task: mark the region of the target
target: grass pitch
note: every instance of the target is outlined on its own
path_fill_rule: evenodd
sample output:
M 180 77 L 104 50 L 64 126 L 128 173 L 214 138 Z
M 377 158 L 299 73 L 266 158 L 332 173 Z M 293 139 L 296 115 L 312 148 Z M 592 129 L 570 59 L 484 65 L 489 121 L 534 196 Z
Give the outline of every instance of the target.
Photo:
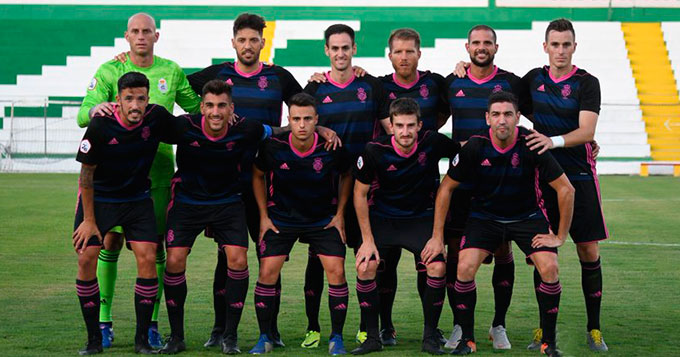
M 71 247 L 77 176 L 62 174 L 0 174 L 0 339 L 0 355 L 8 356 L 73 355 L 85 342 L 85 331 L 75 292 L 76 255 Z M 602 328 L 612 356 L 680 356 L 677 340 L 680 329 L 680 272 L 678 268 L 680 248 L 680 179 L 669 177 L 639 177 L 605 176 L 601 178 L 604 210 L 611 238 L 601 244 L 604 279 Z M 216 254 L 215 244 L 210 240 L 199 237 L 190 256 L 187 271 L 189 291 L 186 306 L 186 327 L 187 355 L 216 355 L 221 352 L 202 348 L 213 324 L 211 284 Z M 279 323 L 286 348 L 275 351 L 274 356 L 325 355 L 330 324 L 326 296 L 321 302 L 322 343 L 317 350 L 308 351 L 299 347 L 306 328 L 302 290 L 307 247 L 297 245 L 283 271 L 283 298 Z M 585 309 L 580 284 L 580 268 L 573 243 L 569 242 L 560 249 L 561 280 L 563 288 L 558 325 L 558 345 L 565 355 L 577 356 L 590 354 L 585 343 Z M 403 356 L 419 353 L 422 321 L 415 280 L 412 258 L 405 252 L 399 270 L 400 278 L 393 319 L 398 333 L 398 345 L 376 355 Z M 521 251 L 515 247 L 516 265 L 516 280 L 513 299 L 507 319 L 508 334 L 514 349 L 503 354 L 510 356 L 529 356 L 538 354 L 524 350 L 537 323 L 536 303 L 532 289 L 532 269 L 524 264 Z M 104 353 L 111 355 L 131 355 L 133 350 L 134 319 L 133 294 L 135 267 L 131 252 L 122 252 L 119 264 L 119 274 L 113 312 L 116 338 L 113 347 Z M 476 320 L 478 355 L 490 355 L 494 352 L 486 336 L 493 313 L 491 278 L 492 267 L 483 266 L 477 276 L 478 296 Z M 257 273 L 257 264 L 252 250 L 249 257 L 251 275 L 246 307 L 239 330 L 239 344 L 245 352 L 254 344 L 258 331 L 252 300 Z M 346 264 L 351 296 L 344 336 L 348 350 L 353 348 L 359 313 L 354 290 L 353 258 L 349 257 Z M 448 336 L 453 322 L 450 308 L 446 305 L 439 325 Z M 161 334 L 169 333 L 166 313 L 163 305 L 160 318 Z

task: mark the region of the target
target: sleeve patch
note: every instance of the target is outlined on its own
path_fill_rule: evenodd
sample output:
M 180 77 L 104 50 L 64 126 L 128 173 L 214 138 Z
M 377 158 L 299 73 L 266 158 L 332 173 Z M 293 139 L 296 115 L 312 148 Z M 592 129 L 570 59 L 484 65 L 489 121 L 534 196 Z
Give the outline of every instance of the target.
M 93 77 L 90 82 L 88 86 L 88 90 L 94 90 L 96 87 L 97 83 L 97 79 Z
M 459 154 L 455 154 L 457 155 L 452 159 L 451 163 L 455 168 L 459 162 Z
M 85 139 L 80 142 L 79 151 L 85 154 L 86 154 L 90 151 L 91 147 L 91 145 L 88 139 Z
M 359 156 L 357 160 L 357 167 L 360 171 L 363 168 L 364 164 L 364 162 L 362 156 Z

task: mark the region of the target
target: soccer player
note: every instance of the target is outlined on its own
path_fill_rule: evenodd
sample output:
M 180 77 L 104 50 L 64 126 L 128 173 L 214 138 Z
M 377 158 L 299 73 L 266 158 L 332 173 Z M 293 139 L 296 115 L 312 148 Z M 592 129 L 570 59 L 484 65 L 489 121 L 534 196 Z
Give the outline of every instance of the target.
M 260 270 L 255 292 L 255 305 L 260 332 L 259 340 L 249 353 L 259 354 L 271 351 L 273 347 L 271 323 L 276 295 L 276 282 L 285 260 L 297 239 L 311 245 L 320 258 L 329 283 L 329 306 L 332 328 L 329 340 L 329 351 L 331 355 L 345 354 L 342 332 L 348 305 L 348 289 L 344 271 L 345 246 L 344 231 L 344 212 L 351 188 L 350 161 L 344 150 L 327 151 L 323 149 L 324 141 L 315 131 L 318 118 L 315 99 L 307 93 L 299 93 L 292 97 L 289 103 L 289 125 L 292 132 L 273 137 L 261 145 L 254 167 L 253 188 L 260 212 L 261 221 L 258 248 L 260 256 Z
M 399 98 L 412 98 L 419 104 L 423 131 L 428 130 L 436 131 L 443 125 L 450 114 L 446 93 L 445 80 L 441 75 L 427 71 L 418 70 L 418 62 L 421 56 L 420 45 L 420 36 L 417 31 L 409 28 L 400 28 L 391 32 L 388 41 L 389 51 L 388 55 L 395 73 L 379 77 L 388 95 L 388 104 Z M 401 254 L 401 248 L 386 249 L 381 256 L 384 262 L 384 268 L 379 270 L 376 279 L 379 292 L 381 329 L 380 335 L 383 345 L 396 345 L 396 333 L 392 320 L 392 309 L 396 293 L 398 280 L 397 269 Z M 417 283 L 419 295 L 422 299 L 426 284 L 427 276 L 425 266 L 417 266 L 418 278 Z
M 364 354 L 381 350 L 382 345 L 378 332 L 378 316 L 379 302 L 375 277 L 382 253 L 387 248 L 405 248 L 414 254 L 416 260 L 427 268 L 427 285 L 423 294 L 424 324 L 422 351 L 434 354 L 443 354 L 437 328 L 445 294 L 445 278 L 444 245 L 442 239 L 429 239 L 428 231 L 432 229 L 434 197 L 439 181 L 438 164 L 441 158 L 454 156 L 461 146 L 442 134 L 431 131 L 418 132 L 422 126 L 418 104 L 412 98 L 399 98 L 390 105 L 390 122 L 393 135 L 383 137 L 367 144 L 364 153 L 358 158 L 354 172 L 356 180 L 354 188 L 354 202 L 363 240 L 356 256 L 357 284 L 356 289 L 362 316 L 366 324 L 367 338 L 357 349 L 353 350 L 352 354 Z M 370 206 L 368 196 L 370 190 Z
M 592 141 L 595 133 L 600 105 L 600 87 L 597 78 L 572 64 L 572 56 L 576 49 L 575 34 L 572 24 L 567 19 L 559 19 L 551 22 L 546 29 L 543 47 L 549 58 L 549 65 L 531 70 L 521 79 L 531 98 L 524 112 L 533 122 L 535 131 L 527 137 L 530 148 L 542 152 L 549 150 L 564 169 L 569 180 L 576 190 L 576 198 L 574 220 L 569 232 L 574 242 L 581 265 L 582 286 L 587 314 L 587 343 L 593 351 L 608 351 L 600 329 L 600 311 L 602 292 L 602 274 L 598 242 L 609 237 L 604 220 Z M 544 183 L 541 188 L 545 194 L 545 204 L 550 222 L 554 230 L 564 218 L 558 208 L 555 192 Z M 535 284 L 539 283 L 535 270 L 534 275 Z M 529 348 L 535 348 L 537 343 L 532 343 Z M 534 334 L 540 336 L 540 329 Z
M 466 142 L 470 137 L 489 128 L 485 116 L 487 109 L 487 99 L 494 92 L 503 91 L 512 92 L 522 100 L 520 78 L 513 74 L 494 65 L 494 58 L 498 48 L 496 33 L 490 26 L 478 25 L 471 28 L 468 33 L 468 40 L 465 46 L 470 58 L 470 64 L 462 78 L 453 73 L 446 78 L 447 95 L 452 116 L 453 138 L 462 143 Z M 495 260 L 492 281 L 494 291 L 495 313 L 489 331 L 489 336 L 492 340 L 494 349 L 511 349 L 511 344 L 507 336 L 505 319 L 511 300 L 514 283 L 514 261 L 511 249 L 511 241 L 499 245 L 498 250 L 487 258 Z M 471 190 L 469 183 L 461 183 L 460 187 L 453 192 L 450 211 L 446 224 L 445 237 L 449 247 L 447 261 L 447 288 L 449 296 L 449 303 L 454 313 L 454 329 L 446 345 L 449 348 L 455 348 L 461 336 L 461 329 L 455 314 L 454 289 L 458 257 L 458 248 L 470 210 Z
M 340 138 L 353 161 L 359 156 L 367 143 L 389 129 L 387 97 L 379 80 L 369 75 L 356 76 L 352 64 L 352 59 L 356 52 L 355 34 L 352 28 L 343 24 L 335 24 L 328 27 L 324 33 L 325 43 L 324 52 L 330 58 L 331 70 L 325 73 L 326 81 L 322 83 L 316 82 L 309 82 L 303 91 L 314 96 L 318 103 L 319 124 L 334 130 Z M 305 292 L 306 310 L 308 321 L 307 334 L 301 347 L 314 347 L 320 338 L 318 318 L 321 292 L 324 283 L 314 271 L 320 271 L 314 251 L 310 253 L 306 274 Z M 361 236 L 351 198 L 345 213 L 347 245 L 355 250 L 358 248 Z M 365 339 L 365 329 L 362 322 L 356 339 L 362 343 Z
M 112 60 L 101 65 L 92 79 L 77 117 L 79 127 L 87 127 L 93 114 L 106 115 L 113 115 L 113 102 L 117 93 L 117 81 L 125 72 L 136 71 L 144 74 L 152 84 L 149 91 L 149 102 L 161 105 L 171 113 L 176 102 L 186 111 L 193 113 L 198 112 L 200 99 L 190 86 L 181 68 L 175 62 L 154 55 L 154 45 L 159 38 L 154 19 L 146 13 L 138 13 L 129 18 L 125 37 L 130 46 L 130 52 L 124 55 L 126 62 Z M 120 227 L 114 227 L 105 236 L 103 248 L 100 253 L 97 272 L 101 290 L 101 308 L 99 320 L 104 338 L 103 343 L 104 347 L 110 347 L 113 340 L 113 323 L 111 311 L 117 273 L 117 264 L 123 241 Z M 157 227 L 156 231 L 159 237 L 163 236 L 165 229 L 166 208 L 170 199 L 170 182 L 174 169 L 174 156 L 171 144 L 160 143 L 158 153 L 154 160 L 151 171 L 151 195 L 154 205 Z M 154 309 L 149 335 L 149 343 L 156 348 L 162 347 L 161 336 L 157 327 L 158 315 L 163 288 L 162 280 L 159 280 L 159 287 Z M 161 277 L 165 267 L 165 250 L 159 244 L 156 259 L 157 274 Z
M 271 127 L 256 122 L 238 118 L 230 125 L 234 112 L 234 105 L 231 99 L 231 87 L 221 80 L 211 80 L 202 89 L 201 114 L 183 116 L 175 120 L 171 140 L 178 144 L 177 155 L 178 169 L 173 178 L 172 200 L 169 206 L 166 239 L 168 250 L 168 259 L 164 279 L 166 286 L 166 302 L 171 330 L 170 338 L 160 352 L 174 354 L 185 350 L 184 333 L 184 304 L 188 293 L 185 272 L 187 258 L 196 237 L 207 226 L 211 227 L 215 240 L 226 255 L 228 264 L 227 279 L 225 284 L 227 309 L 225 318 L 227 323 L 221 344 L 223 352 L 229 354 L 240 353 L 237 343 L 237 329 L 241 316 L 248 287 L 248 272 L 247 257 L 248 237 L 244 207 L 241 197 L 241 187 L 238 182 L 239 168 L 243 155 L 257 146 L 258 142 L 271 134 Z
M 517 125 L 520 117 L 516 98 L 510 93 L 501 91 L 493 94 L 488 98 L 488 110 L 486 117 L 490 128 L 487 132 L 471 136 L 460 152 L 452 161 L 450 168 L 437 193 L 433 239 L 442 240 L 445 219 L 450 203 L 451 192 L 463 182 L 472 182 L 472 207 L 460 245 L 457 274 L 454 290 L 457 316 L 462 329 L 462 338 L 452 354 L 463 355 L 476 352 L 474 333 L 474 313 L 476 301 L 475 273 L 486 257 L 507 241 L 514 240 L 519 247 L 533 262 L 540 274 L 541 281 L 537 293 L 543 316 L 544 331 L 542 341 L 541 352 L 553 356 L 559 356 L 556 346 L 555 331 L 561 288 L 558 275 L 557 248 L 565 242 L 571 220 L 574 203 L 574 190 L 558 163 L 550 154 L 530 150 L 526 145 L 530 131 Z M 553 233 L 543 212 L 541 191 L 536 188 L 538 180 L 545 180 L 557 193 L 559 210 L 562 217 L 557 234 Z
M 112 227 L 119 225 L 123 227 L 126 239 L 134 253 L 137 263 L 138 276 L 136 280 L 134 300 L 137 325 L 135 335 L 135 352 L 145 354 L 155 353 L 148 341 L 148 331 L 159 286 L 155 264 L 158 241 L 153 204 L 149 194 L 150 185 L 149 174 L 161 138 L 172 115 L 160 105 L 148 105 L 149 80 L 140 72 L 130 72 L 121 76 L 117 83 L 116 104 L 112 106 L 113 115 L 94 116 L 80 144 L 77 159 L 82 165 L 79 183 L 79 194 L 74 225 L 73 244 L 78 254 L 78 268 L 76 288 L 88 333 L 88 344 L 78 353 L 85 355 L 102 352 L 102 332 L 98 325 L 100 302 L 100 291 L 96 275 L 97 259 L 103 242 L 102 235 L 107 233 Z

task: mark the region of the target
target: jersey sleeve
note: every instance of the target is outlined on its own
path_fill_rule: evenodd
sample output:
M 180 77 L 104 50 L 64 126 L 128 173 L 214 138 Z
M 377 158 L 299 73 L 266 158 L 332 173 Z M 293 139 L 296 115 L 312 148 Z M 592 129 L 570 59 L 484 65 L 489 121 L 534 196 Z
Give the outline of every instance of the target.
M 258 151 L 255 158 L 254 165 L 260 170 L 264 172 L 268 172 L 272 170 L 273 165 L 271 160 L 270 153 L 272 142 L 270 139 L 268 139 L 260 143 Z
M 182 115 L 177 117 L 171 116 L 167 118 L 167 123 L 163 126 L 163 130 L 161 132 L 161 141 L 170 144 L 179 144 L 184 142 L 184 134 L 189 130 L 190 126 L 190 120 L 188 115 Z
M 175 64 L 175 74 L 177 78 L 178 88 L 177 86 L 175 101 L 182 109 L 188 113 L 194 114 L 200 112 L 200 104 L 201 100 L 196 91 L 192 87 L 183 71 L 179 65 Z
M 447 175 L 452 179 L 459 182 L 468 182 L 475 178 L 475 165 L 477 153 L 479 149 L 475 139 L 471 139 L 461 148 L 459 153 L 455 155 L 451 161 Z
M 320 84 L 316 82 L 310 82 L 304 87 L 303 92 L 304 92 L 314 97 L 316 97 L 316 93 L 318 90 Z
M 80 108 L 77 117 L 77 123 L 79 127 L 86 127 L 90 122 L 89 111 L 98 104 L 112 100 L 112 96 L 114 92 L 113 88 L 117 84 L 117 79 L 113 70 L 110 65 L 107 63 L 100 66 L 88 86 L 87 91 Z
M 302 92 L 302 88 L 300 85 L 290 72 L 278 66 L 278 74 L 281 82 L 282 90 L 282 94 L 284 102 L 289 103 L 289 100 L 296 94 Z
M 189 75 L 187 79 L 190 85 L 194 92 L 198 95 L 202 95 L 203 86 L 209 81 L 217 78 L 217 74 L 219 71 L 221 64 L 218 64 L 207 67 L 202 70 Z
M 460 152 L 461 147 L 459 142 L 455 141 L 443 134 L 439 133 L 435 133 L 436 137 L 435 140 L 438 156 L 440 158 L 452 158 Z
M 369 143 L 366 148 L 362 154 L 358 157 L 355 165 L 353 168 L 353 176 L 359 181 L 365 184 L 371 184 L 375 177 L 376 173 L 376 165 L 373 152 Z
M 535 160 L 537 164 L 539 171 L 539 177 L 547 182 L 551 182 L 560 177 L 564 172 L 560 165 L 551 153 L 547 151 L 540 155 L 535 151 L 531 151 L 532 154 L 535 155 Z
M 104 141 L 100 133 L 100 116 L 91 121 L 91 125 L 88 125 L 87 129 L 79 145 L 78 154 L 77 152 L 76 160 L 84 164 L 96 165 L 100 162 L 99 151 L 102 145 L 105 145 Z
M 377 79 L 373 78 L 372 84 L 373 90 L 375 94 L 376 116 L 378 120 L 381 120 L 389 117 L 389 110 L 390 102 L 386 91 L 381 81 Z
M 338 159 L 338 170 L 340 173 L 344 173 L 351 169 L 352 167 L 353 161 L 351 157 L 347 151 L 342 147 L 340 147 L 335 150 L 335 156 L 337 161 Z
M 584 79 L 581 85 L 581 92 L 579 96 L 579 110 L 584 111 L 591 111 L 599 114 L 600 110 L 601 98 L 601 94 L 599 80 L 592 75 L 588 74 Z
M 536 74 L 537 69 L 535 69 L 528 72 L 525 76 L 520 79 L 519 84 L 519 109 L 520 113 L 527 117 L 533 114 L 533 106 L 531 94 L 531 85 L 534 78 Z
M 446 81 L 444 77 L 436 73 L 431 73 L 434 81 L 438 87 L 438 91 L 439 95 L 437 105 L 437 112 L 440 114 L 449 115 L 451 114 L 450 107 L 448 101 L 447 88 Z

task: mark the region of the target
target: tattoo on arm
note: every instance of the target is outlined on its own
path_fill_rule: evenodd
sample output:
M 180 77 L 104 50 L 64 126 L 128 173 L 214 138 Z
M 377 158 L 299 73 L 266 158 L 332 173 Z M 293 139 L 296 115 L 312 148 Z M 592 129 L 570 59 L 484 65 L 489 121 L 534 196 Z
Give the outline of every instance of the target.
M 81 169 L 80 178 L 80 186 L 83 188 L 88 189 L 92 189 L 93 187 L 93 179 L 94 173 L 96 166 L 92 165 L 82 165 Z

